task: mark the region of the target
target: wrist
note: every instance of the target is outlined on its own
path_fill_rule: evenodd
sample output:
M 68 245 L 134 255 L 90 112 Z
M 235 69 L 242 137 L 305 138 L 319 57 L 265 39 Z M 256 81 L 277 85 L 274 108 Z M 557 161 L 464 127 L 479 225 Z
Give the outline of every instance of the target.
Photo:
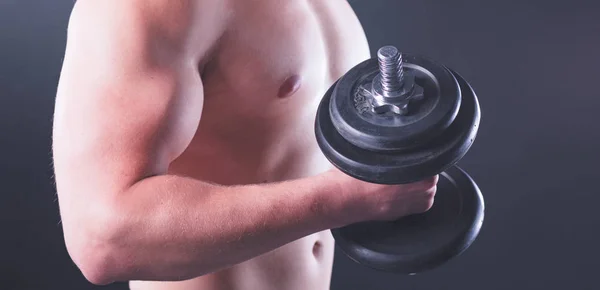
M 342 173 L 335 170 L 331 170 L 315 177 L 314 183 L 319 189 L 315 190 L 317 203 L 318 204 L 317 208 L 319 213 L 327 223 L 327 227 L 330 229 L 344 226 L 353 222 L 352 216 L 348 214 L 348 206 L 351 202 L 351 197 L 356 195 L 352 192 L 356 190 L 356 188 L 352 186 L 348 186 L 347 177 Z

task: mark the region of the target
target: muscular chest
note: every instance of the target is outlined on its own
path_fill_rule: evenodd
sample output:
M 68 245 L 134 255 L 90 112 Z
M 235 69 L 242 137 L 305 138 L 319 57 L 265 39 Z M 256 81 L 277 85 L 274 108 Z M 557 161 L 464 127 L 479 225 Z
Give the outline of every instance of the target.
M 314 137 L 314 120 L 317 106 L 323 95 L 333 82 L 352 67 L 370 56 L 365 36 L 356 16 L 345 0 L 296 0 L 292 1 L 270 0 L 240 0 L 233 12 L 232 21 L 224 35 L 220 40 L 211 59 L 201 72 L 204 85 L 204 107 L 201 120 L 195 138 L 182 157 L 175 163 L 177 170 L 223 184 L 234 184 L 280 180 L 313 174 L 327 167 L 328 163 L 322 158 Z M 202 160 L 211 167 L 199 167 L 197 160 Z
M 272 0 L 260 1 L 249 0 L 236 7 L 231 25 L 219 44 L 215 58 L 206 70 L 207 104 L 226 102 L 253 116 L 259 112 L 263 116 L 285 113 L 290 114 L 289 108 L 294 108 L 296 113 L 299 106 L 312 109 L 327 88 L 340 76 L 357 63 L 369 57 L 368 46 L 362 29 L 355 15 L 345 0 L 286 1 Z

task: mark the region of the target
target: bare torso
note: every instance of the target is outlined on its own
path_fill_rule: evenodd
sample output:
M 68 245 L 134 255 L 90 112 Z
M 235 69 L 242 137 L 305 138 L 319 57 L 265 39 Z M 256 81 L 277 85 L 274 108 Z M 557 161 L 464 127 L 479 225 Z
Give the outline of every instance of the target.
M 209 62 L 199 70 L 204 84 L 205 101 L 199 128 L 190 146 L 170 167 L 170 172 L 225 185 L 249 184 L 280 181 L 313 175 L 329 169 L 331 165 L 323 157 L 315 141 L 313 130 L 316 108 L 324 93 L 334 81 L 356 64 L 371 56 L 361 25 L 346 0 L 308 0 L 290 1 L 268 0 L 264 1 L 238 0 L 232 6 L 235 17 L 212 54 Z M 321 232 L 300 239 L 268 253 L 225 270 L 182 282 L 130 282 L 131 289 L 182 289 L 215 290 L 260 289 L 310 290 L 329 289 L 333 260 L 334 242 L 329 232 Z

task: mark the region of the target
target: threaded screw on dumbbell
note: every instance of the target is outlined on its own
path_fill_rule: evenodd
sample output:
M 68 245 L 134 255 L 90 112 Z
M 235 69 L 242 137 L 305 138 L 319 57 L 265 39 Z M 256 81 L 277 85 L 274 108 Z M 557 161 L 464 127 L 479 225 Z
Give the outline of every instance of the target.
M 424 93 L 424 89 L 415 83 L 415 78 L 413 74 L 403 72 L 405 66 L 403 57 L 396 47 L 392 46 L 384 46 L 379 49 L 377 55 L 379 71 L 371 83 L 370 95 L 372 99 L 371 103 L 375 113 L 382 114 L 389 112 L 399 115 L 406 115 L 409 111 L 409 106 L 412 101 L 423 99 Z
M 378 58 L 381 77 L 381 83 L 384 96 L 388 96 L 395 92 L 399 91 L 402 88 L 404 75 L 403 62 L 402 54 L 393 46 L 384 46 L 378 50 Z

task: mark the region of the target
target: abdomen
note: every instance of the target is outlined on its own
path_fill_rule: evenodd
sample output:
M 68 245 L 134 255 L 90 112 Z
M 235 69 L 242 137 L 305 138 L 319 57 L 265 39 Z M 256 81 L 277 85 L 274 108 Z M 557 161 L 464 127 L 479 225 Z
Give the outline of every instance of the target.
M 135 281 L 130 283 L 130 289 L 135 290 L 273 290 L 329 290 L 334 256 L 334 242 L 329 230 L 305 237 L 265 254 L 227 269 L 190 280 L 178 282 L 147 282 Z

